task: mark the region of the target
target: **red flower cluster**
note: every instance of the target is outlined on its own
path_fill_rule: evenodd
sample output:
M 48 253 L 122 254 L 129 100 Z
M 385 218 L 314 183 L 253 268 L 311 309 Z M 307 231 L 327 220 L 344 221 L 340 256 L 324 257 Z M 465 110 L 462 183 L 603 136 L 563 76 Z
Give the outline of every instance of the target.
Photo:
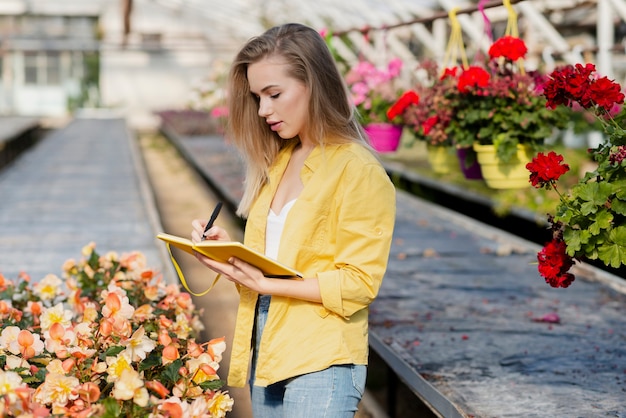
M 417 105 L 419 102 L 419 95 L 415 91 L 409 90 L 402 94 L 398 100 L 387 110 L 387 116 L 390 121 L 393 121 L 393 119 L 403 114 L 407 107 L 411 105 Z
M 521 58 L 523 58 L 527 52 L 527 48 L 524 42 L 519 38 L 511 36 L 503 36 L 494 42 L 491 46 L 488 52 L 491 59 L 502 57 L 514 62 Z
M 471 66 L 464 70 L 459 77 L 457 88 L 462 93 L 466 93 L 468 90 L 468 88 L 475 87 L 487 87 L 489 83 L 490 78 L 490 74 L 484 69 L 480 67 L 476 66 Z
M 563 156 L 552 151 L 550 151 L 547 155 L 541 152 L 536 155 L 525 167 L 531 172 L 529 180 L 533 187 L 540 188 L 545 187 L 549 187 L 571 168 L 566 164 L 561 164 L 563 161 Z
M 423 127 L 423 131 L 425 135 L 428 135 L 430 132 L 435 126 L 439 121 L 439 117 L 437 115 L 429 117 L 425 122 L 424 120 Z
M 551 287 L 560 288 L 558 287 L 567 288 L 573 282 L 575 278 L 573 274 L 567 272 L 573 266 L 574 262 L 572 258 L 566 254 L 566 245 L 563 240 L 554 239 L 546 244 L 544 248 L 536 255 L 539 263 L 538 269 L 540 274 Z
M 576 102 L 586 109 L 593 107 L 596 105 L 607 112 L 611 111 L 615 104 L 623 104 L 625 96 L 621 91 L 620 85 L 610 80 L 606 77 L 594 78 L 593 74 L 596 70 L 595 65 L 589 63 L 584 66 L 580 64 L 566 66 L 555 69 L 549 76 L 549 79 L 544 87 L 544 94 L 547 100 L 547 107 L 554 109 L 561 104 L 571 107 L 572 103 Z

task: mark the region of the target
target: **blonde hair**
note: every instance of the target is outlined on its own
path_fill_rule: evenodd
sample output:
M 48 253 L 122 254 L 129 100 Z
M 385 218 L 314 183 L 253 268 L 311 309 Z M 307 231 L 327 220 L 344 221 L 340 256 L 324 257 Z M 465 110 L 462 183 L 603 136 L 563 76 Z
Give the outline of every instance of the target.
M 258 115 L 258 102 L 251 93 L 247 77 L 247 70 L 250 65 L 270 57 L 280 57 L 287 66 L 287 74 L 303 83 L 310 90 L 308 136 L 319 145 L 359 142 L 367 145 L 366 137 L 361 126 L 356 120 L 354 107 L 351 103 L 345 83 L 324 40 L 319 33 L 307 26 L 295 22 L 271 28 L 261 35 L 253 38 L 247 42 L 237 55 L 230 69 L 228 89 L 229 111 L 228 134 L 230 139 L 242 154 L 246 164 L 246 177 L 243 196 L 237 211 L 238 215 L 246 217 L 252 204 L 267 181 L 269 168 L 274 161 L 280 150 L 299 139 L 287 140 L 280 138 L 276 132 L 271 131 L 263 118 Z

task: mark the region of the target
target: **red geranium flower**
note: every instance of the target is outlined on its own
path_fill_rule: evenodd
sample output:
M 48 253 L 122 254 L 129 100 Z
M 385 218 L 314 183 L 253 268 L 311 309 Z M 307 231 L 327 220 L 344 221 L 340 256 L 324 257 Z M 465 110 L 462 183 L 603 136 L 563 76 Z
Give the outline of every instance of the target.
M 563 156 L 552 151 L 550 151 L 547 155 L 540 152 L 525 167 L 531 172 L 529 180 L 534 187 L 539 188 L 550 185 L 555 182 L 565 173 L 571 168 L 566 164 L 561 164 L 563 161 Z
M 446 68 L 444 69 L 444 73 L 441 75 L 440 80 L 443 80 L 448 77 L 452 77 L 452 78 L 456 77 L 457 73 L 458 67 L 453 67 L 451 68 Z
M 621 91 L 621 86 L 605 77 L 594 79 L 592 74 L 596 71 L 595 65 L 589 63 L 584 66 L 580 64 L 558 68 L 549 75 L 549 79 L 544 87 L 544 94 L 547 100 L 546 106 L 553 109 L 562 104 L 571 108 L 572 102 L 576 102 L 586 109 L 590 108 L 597 105 L 606 111 L 610 111 L 615 105 L 624 103 L 624 95 Z
M 594 81 L 590 86 L 590 90 L 589 94 L 592 101 L 607 111 L 611 110 L 615 104 L 622 104 L 624 101 L 624 95 L 621 91 L 620 85 L 611 81 L 606 77 L 603 77 Z
M 387 112 L 387 116 L 390 121 L 399 116 L 405 111 L 407 107 L 413 104 L 416 105 L 419 103 L 419 95 L 415 91 L 409 90 L 402 94 L 398 100 L 389 108 Z
M 488 52 L 491 58 L 505 57 L 507 59 L 514 62 L 521 58 L 523 58 L 527 52 L 527 48 L 524 42 L 519 38 L 511 36 L 504 36 L 495 41 L 491 46 Z
M 537 254 L 539 265 L 538 269 L 540 274 L 550 286 L 557 288 L 559 287 L 566 288 L 573 282 L 575 277 L 567 271 L 574 265 L 573 258 L 566 254 L 566 245 L 563 240 L 554 239 L 546 244 L 544 248 Z
M 440 117 L 436 116 L 432 116 L 430 117 L 424 121 L 423 127 L 423 131 L 425 135 L 429 135 L 428 134 L 434 126 L 438 123 Z
M 460 92 L 464 93 L 468 91 L 468 88 L 477 86 L 480 87 L 487 87 L 489 83 L 490 75 L 486 70 L 480 67 L 474 66 L 470 66 L 469 68 L 463 71 L 459 77 L 459 79 L 457 87 Z

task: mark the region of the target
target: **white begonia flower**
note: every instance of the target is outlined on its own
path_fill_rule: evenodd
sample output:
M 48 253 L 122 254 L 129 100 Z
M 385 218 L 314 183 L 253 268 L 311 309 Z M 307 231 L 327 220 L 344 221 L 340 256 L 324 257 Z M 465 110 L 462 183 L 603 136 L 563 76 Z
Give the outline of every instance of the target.
M 77 399 L 78 397 L 77 389 L 81 382 L 76 377 L 55 373 L 49 373 L 46 377 L 43 384 L 36 389 L 34 396 L 34 400 L 42 404 L 57 406 L 64 406 L 71 400 Z
M 17 342 L 18 335 L 21 330 L 18 326 L 9 326 L 4 329 L 0 335 L 0 350 L 7 350 L 14 354 L 19 354 L 19 345 Z M 15 348 L 17 348 L 17 352 L 13 352 Z
M 73 311 L 65 309 L 62 303 L 58 303 L 58 304 L 50 308 L 45 309 L 42 313 L 40 318 L 42 331 L 46 331 L 55 323 L 59 323 L 65 328 L 70 327 L 73 316 Z
M 118 380 L 117 380 L 111 393 L 114 398 L 120 400 L 128 400 L 133 399 L 134 403 L 140 406 L 147 406 L 149 399 L 148 391 L 144 386 L 144 382 L 139 375 L 134 369 L 125 369 L 122 373 Z
M 11 371 L 4 371 L 0 370 L 0 397 L 7 397 L 10 404 L 17 401 L 16 389 L 26 386 L 19 374 L 15 372 Z
M 151 352 L 156 346 L 156 342 L 145 335 L 145 330 L 142 325 L 132 335 L 125 344 L 127 348 L 121 353 L 126 353 L 132 361 L 136 361 L 145 360 L 147 353 Z
M 33 286 L 33 293 L 39 297 L 43 301 L 47 301 L 52 300 L 62 293 L 62 286 L 63 282 L 59 277 L 54 274 L 47 274 L 44 278 Z

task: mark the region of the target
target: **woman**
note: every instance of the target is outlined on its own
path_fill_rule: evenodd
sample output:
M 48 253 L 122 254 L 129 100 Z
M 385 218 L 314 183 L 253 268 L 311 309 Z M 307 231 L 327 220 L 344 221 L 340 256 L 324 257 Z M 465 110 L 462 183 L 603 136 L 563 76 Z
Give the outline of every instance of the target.
M 235 283 L 241 292 L 229 376 L 229 385 L 244 387 L 252 350 L 251 392 L 253 413 L 256 418 L 297 417 L 353 417 L 364 390 L 368 352 L 368 306 L 377 295 L 387 264 L 395 218 L 395 190 L 385 171 L 365 141 L 363 131 L 356 119 L 342 78 L 322 37 L 311 28 L 298 24 L 288 24 L 271 29 L 248 42 L 237 55 L 229 74 L 229 137 L 246 158 L 247 172 L 244 194 L 237 213 L 246 218 L 245 244 L 303 273 L 304 280 L 267 278 L 256 268 L 235 258 L 224 264 L 198 255 L 201 262 Z M 214 226 L 202 237 L 206 221 L 194 220 L 192 239 L 231 240 L 222 228 Z

